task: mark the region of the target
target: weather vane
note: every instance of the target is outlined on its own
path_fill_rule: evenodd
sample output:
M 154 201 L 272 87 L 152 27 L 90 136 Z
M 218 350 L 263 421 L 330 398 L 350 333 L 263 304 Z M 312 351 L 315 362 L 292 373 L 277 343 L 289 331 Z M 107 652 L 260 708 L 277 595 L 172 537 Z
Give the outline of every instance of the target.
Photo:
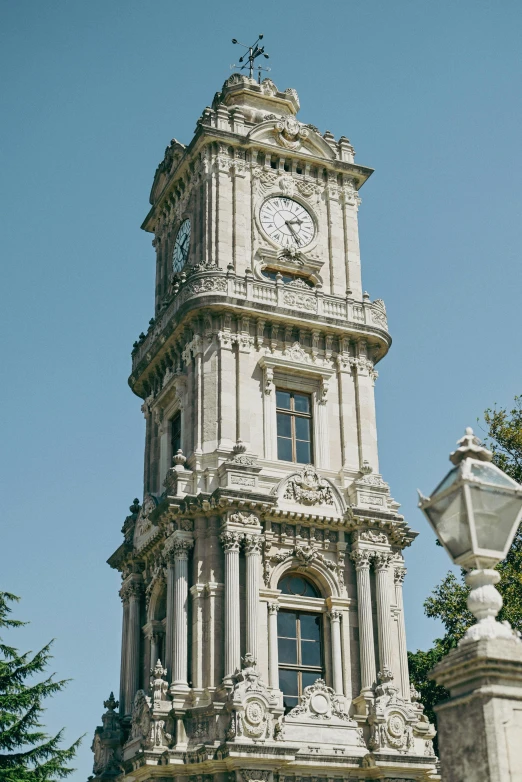
M 232 42 L 234 44 L 238 44 L 248 50 L 248 54 L 245 54 L 239 58 L 239 63 L 244 63 L 241 66 L 231 65 L 231 68 L 237 68 L 241 70 L 248 68 L 249 70 L 249 77 L 253 79 L 254 69 L 258 74 L 258 82 L 261 83 L 261 71 L 269 72 L 271 68 L 265 68 L 259 65 L 255 66 L 254 62 L 258 57 L 262 55 L 268 60 L 269 55 L 265 53 L 264 46 L 259 46 L 259 42 L 263 39 L 263 34 L 259 34 L 258 38 L 254 44 L 250 46 L 243 44 L 233 37 Z

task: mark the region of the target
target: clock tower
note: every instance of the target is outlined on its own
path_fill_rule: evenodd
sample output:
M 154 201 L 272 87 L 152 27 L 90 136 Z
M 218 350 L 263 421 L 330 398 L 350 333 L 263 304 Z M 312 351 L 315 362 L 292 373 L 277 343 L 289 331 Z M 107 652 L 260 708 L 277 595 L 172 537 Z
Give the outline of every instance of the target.
M 144 229 L 152 234 L 156 255 L 155 314 L 132 350 L 131 390 L 141 399 L 146 423 L 143 495 L 133 503 L 123 525 L 124 540 L 108 561 L 120 573 L 123 622 L 119 702 L 111 695 L 94 739 L 94 779 L 230 782 L 291 782 L 438 779 L 432 743 L 434 731 L 409 683 L 402 592 L 405 570 L 402 552 L 415 538 L 379 472 L 374 397 L 375 367 L 391 346 L 383 300 L 372 301 L 362 289 L 357 217 L 360 190 L 373 170 L 355 163 L 351 142 L 298 120 L 299 100 L 295 89 L 279 90 L 269 78 L 261 83 L 238 73 L 231 75 L 198 120 L 195 134 L 188 145 L 172 139 L 155 174 Z

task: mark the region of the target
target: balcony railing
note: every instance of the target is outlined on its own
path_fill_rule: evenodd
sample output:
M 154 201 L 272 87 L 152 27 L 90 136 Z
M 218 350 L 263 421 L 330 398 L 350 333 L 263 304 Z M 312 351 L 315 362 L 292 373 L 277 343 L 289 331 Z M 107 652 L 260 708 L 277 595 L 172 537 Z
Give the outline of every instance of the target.
M 179 289 L 168 306 L 161 314 L 144 339 L 133 352 L 133 370 L 151 349 L 154 342 L 162 333 L 175 314 L 187 301 L 210 296 L 216 300 L 230 298 L 248 302 L 268 305 L 284 310 L 295 311 L 314 316 L 337 320 L 344 325 L 350 323 L 375 327 L 385 332 L 388 332 L 386 312 L 382 299 L 371 303 L 366 293 L 362 301 L 324 294 L 320 288 L 311 288 L 303 282 L 284 283 L 280 280 L 258 281 L 250 272 L 240 277 L 231 272 L 213 270 L 194 273 Z

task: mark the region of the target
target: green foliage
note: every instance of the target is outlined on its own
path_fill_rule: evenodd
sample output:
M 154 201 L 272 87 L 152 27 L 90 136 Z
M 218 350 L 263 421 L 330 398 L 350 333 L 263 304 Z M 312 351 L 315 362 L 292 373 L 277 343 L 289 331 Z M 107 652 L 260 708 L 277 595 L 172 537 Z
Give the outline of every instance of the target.
M 432 721 L 436 721 L 434 706 L 448 698 L 448 692 L 428 679 L 428 674 L 437 662 L 456 646 L 469 626 L 475 621 L 466 604 L 469 589 L 464 582 L 464 570 L 459 578 L 449 572 L 424 603 L 425 615 L 440 620 L 444 627 L 444 637 L 435 640 L 432 648 L 427 651 L 408 652 L 411 682 L 421 694 L 426 713 Z M 483 414 L 487 429 L 486 445 L 493 453 L 493 462 L 517 482 L 522 483 L 522 396 L 516 396 L 512 410 L 489 408 Z M 506 559 L 496 567 L 502 577 L 497 588 L 505 602 L 498 617 L 500 621 L 506 620 L 517 630 L 522 632 L 522 524 L 516 535 Z
M 45 669 L 51 657 L 49 643 L 34 655 L 30 652 L 20 654 L 17 649 L 0 641 L 0 782 L 48 782 L 68 776 L 73 770 L 66 765 L 74 758 L 80 739 L 67 749 L 61 749 L 62 730 L 54 738 L 43 732 L 40 717 L 44 710 L 42 703 L 44 699 L 62 690 L 67 682 L 54 680 L 52 675 L 42 681 L 34 683 L 32 678 Z M 26 623 L 8 617 L 12 610 L 9 604 L 20 599 L 9 592 L 0 592 L 0 628 L 18 628 Z

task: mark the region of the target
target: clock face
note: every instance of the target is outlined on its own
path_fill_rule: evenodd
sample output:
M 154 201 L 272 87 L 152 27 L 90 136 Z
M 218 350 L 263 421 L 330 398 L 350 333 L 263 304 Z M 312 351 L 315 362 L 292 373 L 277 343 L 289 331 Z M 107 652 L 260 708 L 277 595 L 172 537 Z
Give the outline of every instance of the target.
M 175 242 L 173 254 L 173 270 L 175 273 L 181 271 L 187 260 L 189 252 L 191 229 L 191 224 L 189 219 L 185 219 L 182 223 L 178 231 Z
M 277 196 L 269 198 L 263 203 L 260 212 L 260 218 L 263 229 L 271 239 L 284 247 L 294 246 L 303 247 L 311 242 L 315 233 L 314 223 L 310 214 L 301 204 L 290 198 Z

